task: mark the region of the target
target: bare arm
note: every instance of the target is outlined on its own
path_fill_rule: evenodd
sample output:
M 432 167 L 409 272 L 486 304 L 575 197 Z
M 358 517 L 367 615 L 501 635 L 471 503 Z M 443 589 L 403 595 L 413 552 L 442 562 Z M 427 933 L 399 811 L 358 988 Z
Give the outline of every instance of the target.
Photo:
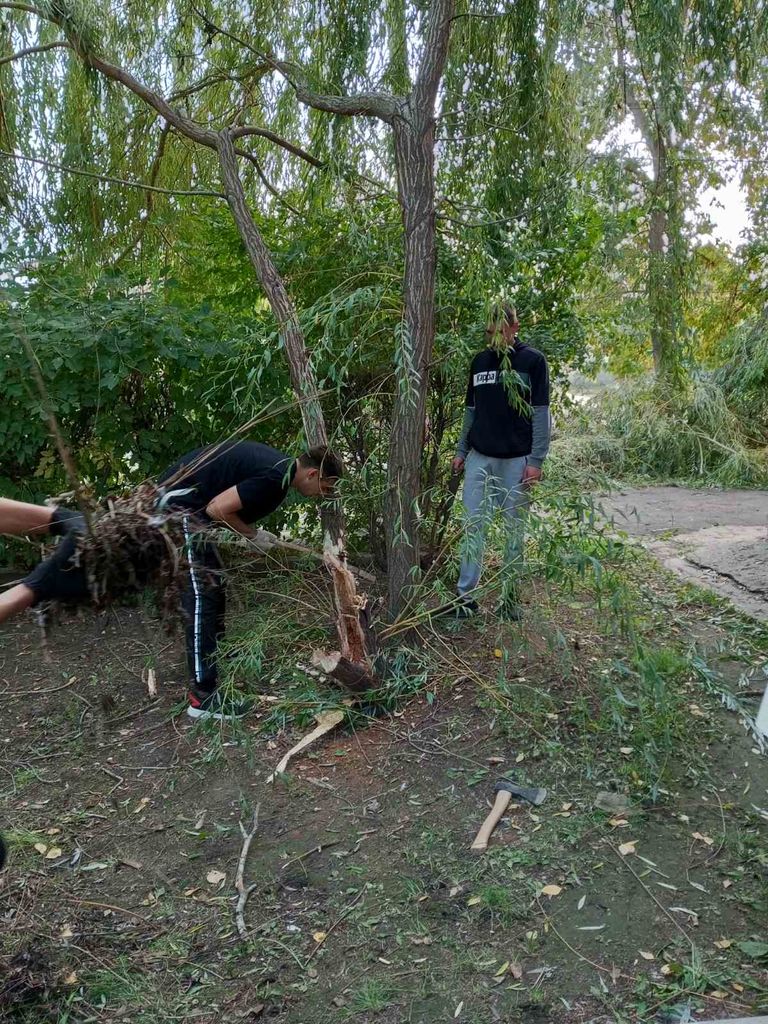
M 235 532 L 249 538 L 253 538 L 257 535 L 257 531 L 241 519 L 237 513 L 241 510 L 243 506 L 236 485 L 214 497 L 205 510 L 212 519 L 223 523 Z

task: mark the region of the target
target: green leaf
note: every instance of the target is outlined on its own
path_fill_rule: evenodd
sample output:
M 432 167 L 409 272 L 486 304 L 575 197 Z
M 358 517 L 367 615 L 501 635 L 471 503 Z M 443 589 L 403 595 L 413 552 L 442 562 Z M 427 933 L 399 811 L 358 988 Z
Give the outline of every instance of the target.
M 744 940 L 735 944 L 740 950 L 748 956 L 754 959 L 762 959 L 768 956 L 768 942 L 751 940 Z

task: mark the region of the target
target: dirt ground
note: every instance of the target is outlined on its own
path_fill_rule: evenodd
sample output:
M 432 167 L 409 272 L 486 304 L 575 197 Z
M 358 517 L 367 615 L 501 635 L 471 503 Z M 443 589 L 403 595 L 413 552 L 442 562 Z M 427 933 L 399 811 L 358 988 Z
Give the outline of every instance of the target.
M 680 575 L 726 597 L 749 615 L 768 622 L 768 491 L 702 489 L 698 490 L 663 485 L 663 487 L 625 488 L 618 493 L 602 497 L 599 501 L 621 529 L 640 539 L 661 562 Z
M 766 963 L 768 772 L 753 740 L 716 696 L 681 674 L 676 707 L 695 717 L 695 749 L 682 749 L 655 800 L 649 797 L 646 752 L 637 736 L 613 734 L 598 688 L 622 671 L 623 640 L 599 633 L 588 595 L 549 594 L 540 588 L 526 593 L 526 625 L 500 625 L 488 607 L 477 621 L 424 634 L 431 669 L 425 687 L 392 714 L 360 719 L 299 759 L 284 780 L 268 786 L 266 777 L 300 730 L 261 731 L 284 681 L 262 679 L 260 708 L 241 729 L 195 727 L 183 713 L 181 646 L 160 636 L 152 619 L 137 609 L 64 617 L 43 647 L 37 626 L 26 617 L 3 631 L 0 664 L 3 693 L 0 776 L 12 860 L 0 879 L 0 1020 L 32 1024 L 76 1022 L 269 1021 L 294 1024 L 354 1021 L 393 1024 L 455 1020 L 531 1024 L 727 1018 L 768 1009 Z M 699 594 L 681 591 L 671 603 L 669 582 L 645 574 L 664 604 L 647 603 L 649 636 L 704 633 L 734 682 L 750 663 L 764 635 Z M 484 856 L 469 852 L 470 841 L 490 806 L 497 777 L 509 773 L 550 791 L 542 807 L 520 806 L 505 819 Z M 244 869 L 246 941 L 236 929 L 237 865 L 257 808 L 258 824 Z M 599 791 L 627 793 L 627 807 L 603 812 L 594 806 Z M 147 667 L 158 672 L 158 697 L 147 696 Z

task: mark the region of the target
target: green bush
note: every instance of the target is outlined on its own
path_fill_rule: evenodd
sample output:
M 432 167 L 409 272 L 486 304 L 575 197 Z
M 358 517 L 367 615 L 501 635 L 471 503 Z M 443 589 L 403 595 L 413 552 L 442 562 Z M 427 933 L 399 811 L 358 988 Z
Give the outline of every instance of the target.
M 131 289 L 126 281 L 104 278 L 91 288 L 53 276 L 37 287 L 5 289 L 6 303 L 0 307 L 0 389 L 5 400 L 0 407 L 0 493 L 36 500 L 69 487 L 58 454 L 51 442 L 40 395 L 35 387 L 22 339 L 25 335 L 35 353 L 53 408 L 83 478 L 98 491 L 119 487 L 162 469 L 184 451 L 217 436 L 227 418 L 227 409 L 210 408 L 203 398 L 214 364 L 230 349 L 217 318 L 208 309 L 187 307 L 165 298 L 161 292 Z
M 759 395 L 739 390 L 731 376 L 728 389 L 719 374 L 692 380 L 685 389 L 673 390 L 654 380 L 643 379 L 592 399 L 588 405 L 569 415 L 563 437 L 553 445 L 553 466 L 565 476 L 593 477 L 600 475 L 616 478 L 636 477 L 735 487 L 764 486 L 768 481 L 768 448 L 755 419 L 747 412 L 748 403 L 759 404 Z M 768 403 L 765 391 L 762 398 L 763 415 Z

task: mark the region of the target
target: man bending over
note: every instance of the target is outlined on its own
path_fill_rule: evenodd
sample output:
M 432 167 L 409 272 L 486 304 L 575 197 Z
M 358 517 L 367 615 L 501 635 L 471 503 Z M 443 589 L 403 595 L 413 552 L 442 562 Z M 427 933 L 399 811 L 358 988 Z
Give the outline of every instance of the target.
M 242 440 L 196 449 L 183 456 L 159 478 L 161 494 L 157 509 L 181 514 L 184 530 L 187 579 L 182 595 L 190 685 L 188 715 L 194 718 L 231 718 L 243 714 L 248 707 L 236 701 L 225 702 L 218 689 L 216 653 L 225 628 L 225 583 L 219 554 L 207 531 L 216 522 L 248 538 L 258 535 L 252 524 L 270 515 L 285 499 L 291 489 L 310 498 L 332 497 L 337 480 L 343 475 L 343 465 L 338 456 L 324 446 L 313 447 L 295 459 L 264 444 Z M 39 506 L 0 498 L 0 534 L 33 535 L 49 532 L 62 538 L 52 555 L 38 565 L 23 581 L 0 596 L 0 623 L 25 609 L 47 600 L 84 603 L 90 598 L 85 568 L 75 559 L 78 535 L 85 528 L 80 515 L 67 509 Z

